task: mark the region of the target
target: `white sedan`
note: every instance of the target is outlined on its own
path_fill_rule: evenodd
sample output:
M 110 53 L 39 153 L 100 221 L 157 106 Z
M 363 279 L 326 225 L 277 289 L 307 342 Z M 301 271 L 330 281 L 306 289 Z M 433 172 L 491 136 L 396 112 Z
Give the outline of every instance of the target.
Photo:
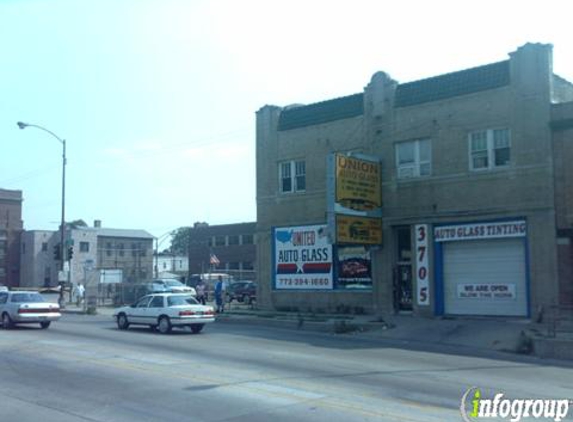
M 215 321 L 215 314 L 214 309 L 210 306 L 201 305 L 194 297 L 188 294 L 176 293 L 156 293 L 147 295 L 141 298 L 135 303 L 130 306 L 126 306 L 116 309 L 113 314 L 115 320 L 119 329 L 123 330 L 127 329 L 130 325 L 147 325 L 153 329 L 157 328 L 160 332 L 165 334 L 170 332 L 173 327 L 190 327 L 193 333 L 199 333 L 203 328 L 206 323 L 210 323 Z
M 186 285 L 177 280 L 173 279 L 156 279 L 152 281 L 151 289 L 151 293 L 161 293 L 165 292 L 178 293 L 185 293 L 191 295 L 196 296 L 196 292 L 194 288 Z
M 12 328 L 15 324 L 32 323 L 39 323 L 41 328 L 45 329 L 49 327 L 52 321 L 58 320 L 61 316 L 60 309 L 58 304 L 47 302 L 39 293 L 31 291 L 0 291 L 0 315 L 3 328 L 8 329 Z

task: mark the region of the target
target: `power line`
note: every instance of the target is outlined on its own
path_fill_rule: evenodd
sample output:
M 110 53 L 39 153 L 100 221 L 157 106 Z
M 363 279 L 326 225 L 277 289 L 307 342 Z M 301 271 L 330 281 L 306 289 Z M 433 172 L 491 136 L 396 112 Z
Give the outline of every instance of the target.
M 55 169 L 61 167 L 58 165 L 51 165 L 33 170 L 28 172 L 8 179 L 0 180 L 0 184 L 5 185 L 13 183 L 16 183 L 21 181 L 30 179 L 50 172 Z

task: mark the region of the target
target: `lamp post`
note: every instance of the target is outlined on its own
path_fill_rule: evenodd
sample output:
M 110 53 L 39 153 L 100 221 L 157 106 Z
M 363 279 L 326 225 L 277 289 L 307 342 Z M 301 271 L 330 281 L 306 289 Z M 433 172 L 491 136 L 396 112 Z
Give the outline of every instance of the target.
M 17 122 L 17 124 L 20 129 L 24 129 L 28 127 L 33 127 L 39 129 L 48 133 L 58 140 L 62 145 L 63 149 L 62 158 L 62 184 L 61 207 L 61 214 L 60 237 L 60 256 L 61 260 L 60 267 L 60 271 L 64 272 L 64 264 L 66 249 L 64 244 L 65 230 L 65 186 L 66 164 L 66 141 L 55 134 L 51 131 L 43 127 L 38 125 L 21 122 Z M 62 288 L 60 296 L 62 299 L 63 295 Z

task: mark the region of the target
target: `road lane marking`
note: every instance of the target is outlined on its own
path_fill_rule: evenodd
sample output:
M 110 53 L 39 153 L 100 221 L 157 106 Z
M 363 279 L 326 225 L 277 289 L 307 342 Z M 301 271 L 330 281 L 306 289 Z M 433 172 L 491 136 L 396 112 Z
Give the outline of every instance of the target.
M 263 399 L 267 405 L 269 401 L 279 405 L 287 406 L 307 404 L 327 410 L 337 410 L 354 415 L 358 414 L 368 417 L 384 418 L 383 420 L 393 419 L 399 421 L 417 422 L 421 420 L 442 422 L 448 409 L 427 405 L 421 405 L 402 401 L 404 406 L 398 405 L 400 400 L 393 398 L 376 397 L 371 394 L 364 394 L 353 392 L 348 396 L 348 390 L 340 387 L 326 386 L 310 382 L 324 378 L 302 379 L 272 377 L 254 381 L 245 381 L 229 382 L 229 373 L 222 377 L 216 377 L 193 374 L 182 372 L 182 366 L 190 370 L 191 366 L 156 364 L 144 359 L 126 359 L 125 356 L 93 353 L 87 354 L 77 349 L 59 349 L 58 356 L 49 356 L 69 364 L 71 359 L 82 363 L 129 371 L 148 376 L 158 376 L 163 378 L 176 379 L 192 383 L 198 386 L 209 385 L 211 389 L 227 390 L 225 394 L 229 394 L 243 398 L 247 397 L 255 401 Z M 413 419 L 403 413 L 418 413 L 422 410 L 423 419 Z M 435 418 L 426 413 L 430 408 L 442 414 Z M 377 400 L 376 406 L 369 403 L 355 404 L 363 400 L 368 401 Z M 342 396 L 354 397 L 357 401 L 350 401 Z M 190 360 L 182 363 L 190 363 L 194 361 Z M 320 395 L 314 391 L 321 391 Z

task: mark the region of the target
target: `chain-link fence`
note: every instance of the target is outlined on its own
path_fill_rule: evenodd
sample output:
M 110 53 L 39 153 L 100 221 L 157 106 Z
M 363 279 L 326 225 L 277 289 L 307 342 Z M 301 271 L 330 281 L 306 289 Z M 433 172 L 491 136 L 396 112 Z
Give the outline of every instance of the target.
M 97 287 L 97 300 L 98 306 L 119 306 L 133 303 L 146 294 L 150 293 L 150 287 L 149 283 L 125 283 L 103 284 L 100 283 Z
M 152 291 L 150 282 L 138 282 L 102 283 L 98 273 L 94 272 L 93 274 L 88 274 L 86 278 L 86 297 L 97 298 L 97 306 L 119 306 L 133 303 L 143 296 L 150 293 Z M 191 287 L 195 287 L 200 279 L 205 282 L 208 299 L 212 299 L 215 285 L 219 275 L 221 275 L 227 287 L 231 284 L 241 281 L 256 281 L 256 272 L 244 270 L 229 270 L 224 272 L 210 273 L 193 275 L 191 278 L 183 278 L 183 282 Z

